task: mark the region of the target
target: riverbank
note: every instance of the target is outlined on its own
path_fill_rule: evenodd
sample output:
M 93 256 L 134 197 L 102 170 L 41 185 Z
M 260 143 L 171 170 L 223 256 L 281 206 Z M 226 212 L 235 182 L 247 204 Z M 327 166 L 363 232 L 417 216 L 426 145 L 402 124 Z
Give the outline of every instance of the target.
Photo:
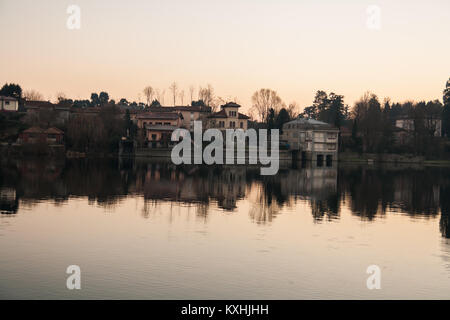
M 339 162 L 348 163 L 369 163 L 367 164 L 376 163 L 395 163 L 416 164 L 420 164 L 430 166 L 450 166 L 450 159 L 425 159 L 425 157 L 406 154 L 385 154 L 363 153 L 363 154 L 348 152 L 343 152 L 339 154 Z
M 118 154 L 120 153 L 101 153 L 97 152 L 93 153 L 78 152 L 70 150 L 66 150 L 63 145 L 25 145 L 0 143 L 0 155 L 3 157 L 23 157 L 36 156 L 59 157 L 64 157 L 68 159 L 77 158 L 109 158 L 114 157 L 137 158 L 144 160 L 171 160 L 171 148 L 140 148 L 136 149 L 134 153 Z M 412 164 L 430 166 L 450 166 L 450 159 L 425 159 L 425 157 L 406 154 L 387 154 L 365 153 L 360 154 L 355 152 L 340 152 L 338 158 L 338 163 L 347 164 L 373 164 L 378 163 L 401 164 Z M 279 160 L 285 164 L 292 161 L 292 154 L 287 150 L 279 150 Z M 246 163 L 249 163 L 248 159 L 248 155 L 246 152 Z

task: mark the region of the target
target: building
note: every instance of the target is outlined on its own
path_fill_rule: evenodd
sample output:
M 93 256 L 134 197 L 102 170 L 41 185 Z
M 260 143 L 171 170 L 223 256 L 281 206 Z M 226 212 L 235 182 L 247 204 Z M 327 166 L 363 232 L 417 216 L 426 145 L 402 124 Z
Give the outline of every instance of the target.
M 172 132 L 178 128 L 182 127 L 183 119 L 182 115 L 178 113 L 172 112 L 148 112 L 146 113 L 138 114 L 136 118 L 138 128 L 144 131 L 145 139 L 147 143 L 148 147 L 154 148 L 161 147 L 167 147 L 172 144 L 171 138 Z
M 68 105 L 54 104 L 48 101 L 25 101 L 24 105 L 28 118 L 38 120 L 44 120 L 53 122 L 57 125 L 64 125 L 68 121 L 70 114 L 70 106 Z
M 312 119 L 298 118 L 294 120 L 286 123 L 282 126 L 282 134 L 281 139 L 287 142 L 291 150 L 300 152 L 301 159 L 310 160 L 317 160 L 317 165 L 322 167 L 324 159 L 328 163 L 338 159 L 338 143 L 339 129 L 327 123 Z
M 35 143 L 56 144 L 62 144 L 63 142 L 64 132 L 58 129 L 53 127 L 45 129 L 38 127 L 32 127 L 23 131 L 19 136 L 19 141 L 17 142 L 24 143 Z
M 211 113 L 211 107 L 201 106 L 174 106 L 172 107 L 150 107 L 149 110 L 151 112 L 172 112 L 177 113 L 182 115 L 182 126 L 189 131 L 193 131 L 194 121 L 202 121 L 203 124 Z
M 3 111 L 8 111 L 17 112 L 19 108 L 19 106 L 18 99 L 14 98 L 15 97 L 0 96 L 0 110 Z
M 413 133 L 415 129 L 415 124 L 418 120 L 422 122 L 425 129 L 430 132 L 433 136 L 438 137 L 442 136 L 442 118 L 434 115 L 431 115 L 425 118 L 420 119 L 416 119 L 406 115 L 397 117 L 395 121 L 395 127 L 404 130 L 399 130 L 399 132 L 406 133 Z
M 221 111 L 213 113 L 207 117 L 207 128 L 216 128 L 221 130 L 230 129 L 240 129 L 247 130 L 249 117 L 244 114 L 238 112 L 240 105 L 233 102 L 230 102 L 221 106 Z

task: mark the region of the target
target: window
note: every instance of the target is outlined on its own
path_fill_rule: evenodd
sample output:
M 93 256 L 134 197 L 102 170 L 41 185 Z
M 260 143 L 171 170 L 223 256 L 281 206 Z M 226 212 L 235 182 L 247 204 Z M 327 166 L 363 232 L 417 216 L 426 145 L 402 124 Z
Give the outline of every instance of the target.
M 240 122 L 240 128 L 243 128 L 243 122 Z
M 219 127 L 221 128 L 225 127 L 225 122 L 223 121 L 219 121 Z
M 327 135 L 328 139 L 336 139 L 337 135 L 336 133 L 328 133 Z
M 164 125 L 170 125 L 170 122 L 165 122 Z
M 231 121 L 230 124 L 230 128 L 235 128 L 235 121 Z
M 151 136 L 152 140 L 156 140 L 157 135 L 156 134 L 152 134 Z
M 10 101 L 5 101 L 5 104 L 8 105 L 10 104 Z

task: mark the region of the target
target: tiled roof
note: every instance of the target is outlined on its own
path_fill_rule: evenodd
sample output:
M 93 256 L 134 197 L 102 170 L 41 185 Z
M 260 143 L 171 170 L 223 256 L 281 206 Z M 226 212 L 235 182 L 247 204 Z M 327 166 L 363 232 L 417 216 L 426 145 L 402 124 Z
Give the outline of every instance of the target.
M 241 107 L 240 105 L 234 102 L 229 102 L 221 106 L 222 108 L 227 107 L 233 107 L 237 108 Z
M 140 119 L 164 119 L 175 120 L 181 117 L 180 116 L 178 113 L 170 112 L 147 112 L 149 113 L 144 113 L 137 115 L 137 118 Z
M 171 112 L 182 111 L 201 112 L 211 112 L 211 107 L 201 106 L 161 106 L 157 107 L 153 106 L 154 107 L 149 107 L 150 112 Z
M 208 118 L 228 118 L 228 116 L 225 110 L 223 108 L 221 111 L 214 113 L 208 116 Z M 246 115 L 241 113 L 238 113 L 238 119 L 248 119 L 250 118 Z
M 146 125 L 146 129 L 149 130 L 167 131 L 173 131 L 179 128 L 180 127 L 169 125 Z
M 25 103 L 24 104 L 26 108 L 39 107 L 50 107 L 54 106 L 54 104 L 48 101 L 37 101 L 33 100 L 31 101 L 25 101 Z
M 290 125 L 297 125 L 299 129 L 300 128 L 312 128 L 320 130 L 321 129 L 334 129 L 338 130 L 339 129 L 333 126 L 333 125 L 320 121 L 314 119 L 302 118 L 298 118 L 296 119 L 288 122 L 284 124 L 283 123 L 283 128 L 287 128 Z
M 45 130 L 46 133 L 51 134 L 61 134 L 65 133 L 61 130 L 57 128 L 53 127 L 50 127 L 52 128 L 47 128 L 49 129 Z
M 207 117 L 209 118 L 226 118 L 228 117 L 226 111 L 223 109 L 219 111 L 212 114 Z
M 56 134 L 63 134 L 65 133 L 61 130 L 57 128 L 53 127 L 46 129 L 34 126 L 35 127 L 32 127 L 23 131 L 23 133 L 39 133 Z
M 250 119 L 247 115 L 240 113 L 238 113 L 238 118 L 241 119 Z
M 23 133 L 43 133 L 44 131 L 45 130 L 39 127 L 31 127 L 31 128 L 24 130 Z
M 17 101 L 17 99 L 13 97 L 5 96 L 0 96 L 0 100 L 11 101 Z

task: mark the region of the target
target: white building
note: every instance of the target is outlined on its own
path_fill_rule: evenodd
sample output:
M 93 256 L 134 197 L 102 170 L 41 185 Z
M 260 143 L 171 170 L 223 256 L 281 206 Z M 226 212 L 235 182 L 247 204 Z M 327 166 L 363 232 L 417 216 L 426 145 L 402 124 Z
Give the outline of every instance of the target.
M 339 129 L 327 123 L 312 119 L 298 118 L 283 125 L 281 139 L 287 142 L 290 150 L 299 151 L 301 154 L 301 159 L 312 160 L 317 160 L 318 165 L 322 165 L 323 160 L 331 161 L 338 159 L 338 143 Z
M 431 115 L 421 119 L 415 119 L 411 117 L 406 116 L 402 116 L 398 117 L 395 121 L 395 126 L 398 128 L 404 129 L 405 131 L 410 133 L 414 131 L 414 125 L 416 121 L 422 121 L 424 127 L 432 132 L 435 137 L 442 137 L 442 120 L 438 117 Z
M 15 112 L 18 111 L 18 105 L 19 107 L 18 101 L 17 99 L 12 97 L 0 96 L 0 110 L 3 111 L 11 111 Z

